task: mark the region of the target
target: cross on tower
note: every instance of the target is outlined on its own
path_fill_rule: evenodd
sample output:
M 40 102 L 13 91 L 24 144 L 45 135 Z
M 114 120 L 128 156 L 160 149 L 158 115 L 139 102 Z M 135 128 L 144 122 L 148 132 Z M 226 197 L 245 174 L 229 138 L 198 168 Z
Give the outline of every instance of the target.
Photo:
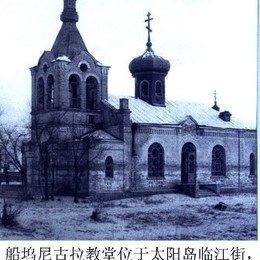
M 217 102 L 217 93 L 215 89 L 214 91 L 214 95 L 213 93 L 214 97 L 215 105 Z
M 211 107 L 217 111 L 221 110 L 220 109 L 217 104 L 217 93 L 215 89 L 213 93 L 214 99 L 214 105 L 215 106 Z
M 151 23 L 150 23 L 153 19 L 152 17 L 151 19 L 151 14 L 149 11 L 147 15 L 148 19 L 145 20 L 145 23 L 148 23 L 148 27 L 147 25 L 146 28 L 148 31 L 148 39 L 147 44 L 146 44 L 149 49 L 150 49 L 152 45 L 151 40 L 151 39 L 150 35 L 152 31 L 151 28 Z

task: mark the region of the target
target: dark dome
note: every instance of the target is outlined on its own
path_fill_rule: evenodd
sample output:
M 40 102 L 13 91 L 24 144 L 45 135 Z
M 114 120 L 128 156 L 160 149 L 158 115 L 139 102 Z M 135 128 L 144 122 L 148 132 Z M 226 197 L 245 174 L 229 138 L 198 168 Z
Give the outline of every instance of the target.
M 159 72 L 167 74 L 170 69 L 170 62 L 167 60 L 159 56 L 155 55 L 152 49 L 147 49 L 144 54 L 132 60 L 129 65 L 129 69 L 130 71 L 133 75 L 140 72 Z

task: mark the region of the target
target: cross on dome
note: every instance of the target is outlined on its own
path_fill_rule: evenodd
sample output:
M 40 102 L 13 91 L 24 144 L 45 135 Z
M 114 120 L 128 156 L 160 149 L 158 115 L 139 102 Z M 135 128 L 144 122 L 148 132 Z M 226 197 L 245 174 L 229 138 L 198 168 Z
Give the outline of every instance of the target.
M 148 19 L 145 20 L 145 23 L 149 24 L 146 26 L 146 28 L 148 31 L 148 40 L 146 46 L 149 48 L 147 49 L 151 49 L 152 46 L 151 37 L 150 35 L 152 31 L 151 26 L 151 22 L 153 19 L 152 17 L 151 19 L 151 14 L 152 13 L 148 12 L 147 17 Z

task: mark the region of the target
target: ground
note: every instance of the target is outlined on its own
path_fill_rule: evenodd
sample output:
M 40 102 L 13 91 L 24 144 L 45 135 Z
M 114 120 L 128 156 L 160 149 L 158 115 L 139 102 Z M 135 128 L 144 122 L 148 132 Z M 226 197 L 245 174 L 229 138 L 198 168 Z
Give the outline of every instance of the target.
M 15 206 L 20 208 L 21 211 L 17 218 L 17 224 L 11 228 L 0 227 L 0 239 L 11 240 L 9 239 L 24 240 L 30 239 L 41 240 L 122 240 L 202 240 L 255 240 L 257 231 L 256 198 L 256 194 L 227 195 L 219 197 L 212 197 L 195 199 L 184 195 L 176 194 L 166 194 L 146 197 L 138 197 L 111 201 L 100 203 L 88 202 L 82 198 L 78 204 L 73 203 L 73 199 L 69 197 L 60 197 L 48 202 L 37 200 L 25 202 L 12 202 Z M 101 210 L 101 221 L 93 221 L 90 216 L 95 209 Z M 227 204 L 227 208 L 224 212 L 213 208 L 218 202 L 223 202 Z M 0 206 L 1 210 L 3 206 L 3 200 L 1 200 Z

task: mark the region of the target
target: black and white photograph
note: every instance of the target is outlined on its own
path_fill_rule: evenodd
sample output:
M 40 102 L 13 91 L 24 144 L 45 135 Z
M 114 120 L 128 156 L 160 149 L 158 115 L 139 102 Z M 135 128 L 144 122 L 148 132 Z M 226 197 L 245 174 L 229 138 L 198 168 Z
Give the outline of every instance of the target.
M 0 240 L 101 240 L 158 240 L 199 241 L 204 240 L 257 241 L 257 60 L 258 4 L 255 0 L 56 0 L 0 0 L 0 182 Z

